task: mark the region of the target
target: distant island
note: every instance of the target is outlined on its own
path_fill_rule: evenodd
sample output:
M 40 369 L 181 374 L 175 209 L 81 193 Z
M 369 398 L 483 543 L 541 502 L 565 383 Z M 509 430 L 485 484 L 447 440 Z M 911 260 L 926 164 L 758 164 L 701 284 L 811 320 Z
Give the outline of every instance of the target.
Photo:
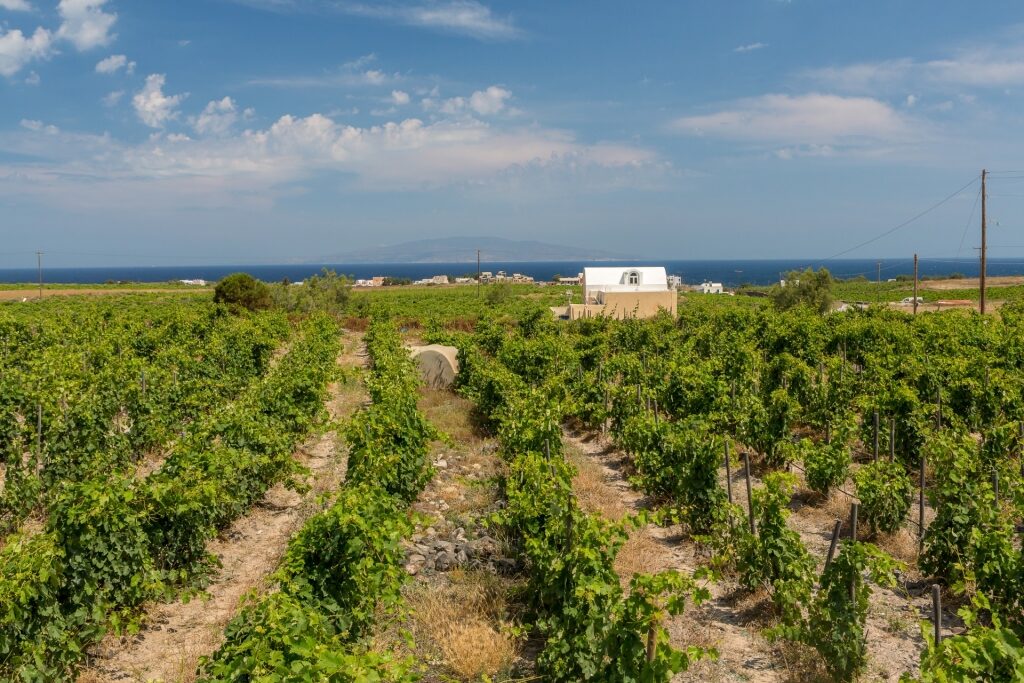
M 557 245 L 535 241 L 521 241 L 502 238 L 501 237 L 453 237 L 417 240 L 393 245 L 368 248 L 332 254 L 322 257 L 326 262 L 353 263 L 476 263 L 478 248 L 484 262 L 533 262 L 578 260 L 587 261 L 603 261 L 627 259 L 631 256 L 586 247 Z

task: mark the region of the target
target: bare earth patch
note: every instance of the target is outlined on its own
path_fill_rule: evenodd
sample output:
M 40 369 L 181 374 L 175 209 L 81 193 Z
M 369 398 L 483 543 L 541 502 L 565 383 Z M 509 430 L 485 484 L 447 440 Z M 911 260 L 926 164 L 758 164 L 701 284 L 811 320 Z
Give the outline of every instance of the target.
M 79 683 L 122 681 L 185 683 L 193 681 L 199 657 L 212 653 L 221 643 L 224 628 L 237 611 L 242 597 L 251 591 L 265 591 L 267 578 L 276 568 L 289 540 L 315 508 L 318 495 L 337 487 L 344 480 L 345 461 L 334 430 L 309 440 L 296 451 L 295 458 L 311 470 L 311 487 L 308 493 L 300 495 L 279 485 L 269 490 L 261 502 L 212 541 L 207 549 L 222 563 L 205 594 L 188 602 L 151 604 L 147 607 L 143 630 L 134 637 L 107 636 L 93 651 L 89 667 L 79 676 Z M 359 383 L 331 384 L 326 406 L 333 422 L 343 418 L 365 400 L 365 393 Z M 343 368 L 354 369 L 365 365 L 360 335 L 346 334 L 338 364 Z

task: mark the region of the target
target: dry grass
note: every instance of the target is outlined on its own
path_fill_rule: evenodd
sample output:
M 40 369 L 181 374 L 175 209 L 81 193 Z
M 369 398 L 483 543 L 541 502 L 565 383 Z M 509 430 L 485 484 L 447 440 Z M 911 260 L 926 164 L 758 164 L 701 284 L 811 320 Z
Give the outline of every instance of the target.
M 627 513 L 627 509 L 621 498 L 608 484 L 602 467 L 591 459 L 582 454 L 574 448 L 569 448 L 567 452 L 570 460 L 577 470 L 572 486 L 581 509 L 590 514 L 595 514 L 613 521 L 617 521 L 623 518 Z
M 472 419 L 473 406 L 471 402 L 449 391 L 438 390 L 423 388 L 420 392 L 419 408 L 424 411 L 427 417 L 434 426 L 449 436 L 457 443 L 467 443 L 478 439 L 477 429 Z
M 892 534 L 880 533 L 875 541 L 878 546 L 896 559 L 905 563 L 912 568 L 916 567 L 918 555 L 919 543 L 916 534 L 907 528 L 903 528 Z
M 412 634 L 418 645 L 428 644 L 438 655 L 445 670 L 462 680 L 475 680 L 484 676 L 493 677 L 510 668 L 516 659 L 519 642 L 507 627 L 506 588 L 496 576 L 481 572 L 466 572 L 457 570 L 449 574 L 450 584 L 418 584 L 407 594 L 407 601 L 412 613 Z
M 619 552 L 615 559 L 614 568 L 623 583 L 627 584 L 634 575 L 645 573 L 654 573 L 666 569 L 671 563 L 665 559 L 665 550 L 649 534 L 646 530 L 641 529 L 632 533 Z

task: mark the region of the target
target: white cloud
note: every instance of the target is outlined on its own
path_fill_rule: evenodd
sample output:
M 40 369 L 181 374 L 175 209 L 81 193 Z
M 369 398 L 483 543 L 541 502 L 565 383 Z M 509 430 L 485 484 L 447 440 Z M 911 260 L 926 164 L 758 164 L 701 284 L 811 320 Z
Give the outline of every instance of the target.
M 474 0 L 448 0 L 416 5 L 343 3 L 336 6 L 341 11 L 356 15 L 394 21 L 409 25 L 465 35 L 482 40 L 509 40 L 521 37 L 522 33 L 510 18 L 496 16 L 490 8 Z
M 41 78 L 39 74 L 35 71 L 31 71 L 24 81 L 25 84 L 34 86 L 40 84 Z
M 210 101 L 199 116 L 191 120 L 193 127 L 198 134 L 220 136 L 226 135 L 241 118 L 251 118 L 253 114 L 253 109 L 247 109 L 240 114 L 235 103 L 231 98 L 227 96 L 220 100 Z
M 0 9 L 4 9 L 10 11 L 30 11 L 33 9 L 26 0 L 0 0 Z
M 838 90 L 865 93 L 894 92 L 910 87 L 949 91 L 964 87 L 995 88 L 1024 84 L 1024 47 L 1008 42 L 997 47 L 977 47 L 960 50 L 950 57 L 931 60 L 920 60 L 905 58 L 814 69 L 803 72 L 804 77 Z
M 126 92 L 122 90 L 112 91 L 102 98 L 101 102 L 107 107 L 115 107 L 121 100 Z
M 51 135 L 57 135 L 60 131 L 57 126 L 44 124 L 41 120 L 22 119 L 19 124 L 26 129 L 35 132 L 42 132 Z
M 97 47 L 108 45 L 115 36 L 110 32 L 117 18 L 116 14 L 103 12 L 103 7 L 108 0 L 59 0 L 58 9 L 62 22 L 57 32 L 57 36 L 71 42 L 80 52 Z
M 253 85 L 293 88 L 369 86 L 377 86 L 401 80 L 400 74 L 389 74 L 380 69 L 367 68 L 378 60 L 376 55 L 371 53 L 345 63 L 333 70 L 314 75 L 279 77 L 279 76 L 254 79 L 248 82 Z
M 17 29 L 12 29 L 4 33 L 0 32 L 0 75 L 10 77 L 14 75 L 29 63 L 35 60 L 48 58 L 52 51 L 52 33 L 39 26 L 31 36 L 27 36 Z
M 737 53 L 744 53 L 753 51 L 765 48 L 767 45 L 766 43 L 758 42 L 737 46 L 733 51 Z
M 164 74 L 152 74 L 147 76 L 144 88 L 133 96 L 133 106 L 139 118 L 144 124 L 153 128 L 161 128 L 170 120 L 178 116 L 177 107 L 186 95 L 164 95 L 163 88 L 166 80 Z
M 97 63 L 95 67 L 95 72 L 103 74 L 112 74 L 124 68 L 128 74 L 133 74 L 136 66 L 135 61 L 129 61 L 125 55 L 112 55 Z
M 443 113 L 451 115 L 474 113 L 484 116 L 493 115 L 499 113 L 506 108 L 506 101 L 512 97 L 512 93 L 508 90 L 499 86 L 490 86 L 486 90 L 476 91 L 468 97 L 454 97 L 439 102 L 432 98 L 426 98 L 422 101 L 424 108 L 428 110 L 437 109 Z
M 918 97 L 913 94 L 908 94 L 905 100 L 905 106 L 909 108 L 914 107 L 918 101 Z
M 346 126 L 322 114 L 301 117 L 284 115 L 267 128 L 196 139 L 156 132 L 140 144 L 125 144 L 104 136 L 63 133 L 50 137 L 33 131 L 22 134 L 0 133 L 0 151 L 17 152 L 33 161 L 0 161 L 0 196 L 15 193 L 78 208 L 165 206 L 172 208 L 251 205 L 268 206 L 279 196 L 301 190 L 301 184 L 321 173 L 344 174 L 353 189 L 368 191 L 389 190 L 429 190 L 440 187 L 500 187 L 503 183 L 530 184 L 530 178 L 574 179 L 583 187 L 600 183 L 601 187 L 634 186 L 639 176 L 661 176 L 669 169 L 652 151 L 624 144 L 584 144 L 567 132 L 533 127 L 498 128 L 477 120 L 462 118 L 429 123 L 413 118 L 367 127 Z
M 409 94 L 403 91 L 399 90 L 393 90 L 391 94 L 391 100 L 395 105 L 402 106 L 406 105 L 410 102 L 410 98 Z
M 882 101 L 864 97 L 844 97 L 828 94 L 810 94 L 795 96 L 780 94 L 769 95 L 736 101 L 726 108 L 710 114 L 682 117 L 672 123 L 673 128 L 681 133 L 740 141 L 763 142 L 775 144 L 824 146 L 829 145 L 865 146 L 878 141 L 904 141 L 913 137 L 913 127 L 904 116 Z

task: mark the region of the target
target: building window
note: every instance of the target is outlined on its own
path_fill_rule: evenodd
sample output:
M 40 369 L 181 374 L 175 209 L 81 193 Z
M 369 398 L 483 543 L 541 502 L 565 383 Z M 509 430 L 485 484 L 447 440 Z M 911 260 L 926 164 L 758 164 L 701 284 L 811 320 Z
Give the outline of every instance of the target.
M 628 275 L 628 285 L 640 285 L 640 274 L 636 271 L 630 271 Z

